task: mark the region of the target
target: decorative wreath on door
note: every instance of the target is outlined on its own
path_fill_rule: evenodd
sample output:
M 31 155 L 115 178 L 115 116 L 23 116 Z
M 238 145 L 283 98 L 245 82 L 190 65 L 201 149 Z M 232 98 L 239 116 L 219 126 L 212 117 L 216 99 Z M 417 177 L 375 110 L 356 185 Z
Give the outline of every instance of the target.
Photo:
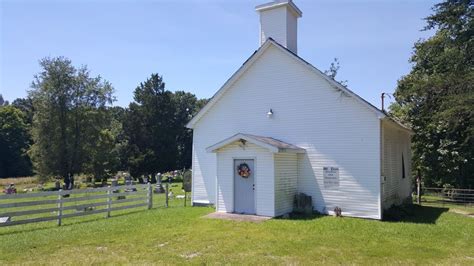
M 237 167 L 237 169 L 239 176 L 244 177 L 242 178 L 247 178 L 251 175 L 251 171 L 248 165 L 249 164 L 243 163 Z

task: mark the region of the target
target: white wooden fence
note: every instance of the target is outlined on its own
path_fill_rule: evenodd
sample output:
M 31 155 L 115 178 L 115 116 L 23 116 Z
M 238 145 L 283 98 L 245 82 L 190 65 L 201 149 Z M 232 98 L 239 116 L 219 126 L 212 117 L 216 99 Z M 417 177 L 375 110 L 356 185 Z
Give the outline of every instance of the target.
M 65 190 L 46 192 L 0 195 L 0 215 L 4 220 L 0 226 L 7 226 L 48 221 L 57 220 L 57 224 L 60 226 L 63 219 L 73 217 L 104 213 L 106 218 L 110 217 L 112 211 L 124 210 L 132 208 L 145 207 L 150 210 L 153 206 L 152 191 L 151 183 L 143 185 L 119 186 L 87 189 Z M 38 214 L 51 214 L 47 216 L 35 217 Z M 32 209 L 27 209 L 32 206 L 36 206 Z M 27 202 L 22 200 L 27 198 Z M 43 205 L 50 205 L 46 207 Z
M 421 197 L 418 202 L 419 204 L 426 203 L 433 203 L 450 204 L 463 205 L 467 207 L 474 205 L 474 189 L 467 189 L 445 188 L 433 188 L 421 187 L 420 195 Z

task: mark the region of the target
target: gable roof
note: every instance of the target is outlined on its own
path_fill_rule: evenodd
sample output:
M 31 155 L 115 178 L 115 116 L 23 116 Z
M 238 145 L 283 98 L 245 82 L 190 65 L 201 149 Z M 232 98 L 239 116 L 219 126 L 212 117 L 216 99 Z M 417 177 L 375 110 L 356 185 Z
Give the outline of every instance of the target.
M 281 152 L 300 153 L 304 153 L 305 149 L 299 147 L 270 137 L 258 136 L 249 134 L 239 133 L 215 144 L 205 149 L 208 152 L 215 152 L 219 149 L 232 143 L 236 141 L 242 140 L 247 141 L 275 153 Z
M 353 98 L 358 102 L 371 111 L 380 119 L 385 119 L 396 124 L 403 129 L 411 132 L 411 129 L 392 119 L 385 113 L 343 85 L 331 78 L 302 58 L 277 42 L 271 38 L 268 38 L 263 45 L 252 54 L 242 65 L 224 84 L 213 96 L 210 100 L 188 123 L 185 127 L 192 128 L 200 120 L 225 93 L 250 67 L 270 46 L 276 47 L 285 53 L 289 55 L 307 67 L 314 73 L 320 76 L 328 82 L 334 88 L 340 91 L 346 95 Z

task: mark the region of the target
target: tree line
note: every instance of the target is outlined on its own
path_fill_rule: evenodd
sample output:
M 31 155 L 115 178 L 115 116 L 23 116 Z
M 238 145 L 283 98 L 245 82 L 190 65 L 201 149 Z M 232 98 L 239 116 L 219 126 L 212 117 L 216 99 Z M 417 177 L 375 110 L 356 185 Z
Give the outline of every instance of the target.
M 474 188 L 474 39 L 473 2 L 469 0 L 450 0 L 434 5 L 433 14 L 426 18 L 427 24 L 424 30 L 435 30 L 435 35 L 425 40 L 421 40 L 415 43 L 413 55 L 410 60 L 412 67 L 410 73 L 399 80 L 395 93 L 396 104 L 391 105 L 391 113 L 398 118 L 411 126 L 414 132 L 412 143 L 414 174 L 421 176 L 425 186 L 469 188 Z
M 133 177 L 148 176 L 153 177 L 159 172 L 191 168 L 192 132 L 184 126 L 206 103 L 207 99 L 199 99 L 193 94 L 183 91 L 167 91 L 163 77 L 158 74 L 153 74 L 134 89 L 134 101 L 126 108 L 111 105 L 115 101 L 113 85 L 99 76 L 93 77 L 85 66 L 76 68 L 69 59 L 62 57 L 40 59 L 41 72 L 35 76 L 27 97 L 14 100 L 11 104 L 0 98 L 0 177 L 26 176 L 36 174 L 44 180 L 53 177 L 62 178 L 68 188 L 72 177 L 78 174 L 86 174 L 98 181 L 111 177 L 118 171 L 129 171 Z

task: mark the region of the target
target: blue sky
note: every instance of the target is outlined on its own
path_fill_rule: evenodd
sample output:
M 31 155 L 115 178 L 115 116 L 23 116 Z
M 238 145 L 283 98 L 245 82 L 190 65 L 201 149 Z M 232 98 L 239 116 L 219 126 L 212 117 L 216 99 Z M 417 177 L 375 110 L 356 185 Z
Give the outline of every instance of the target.
M 187 90 L 201 97 L 211 97 L 220 87 L 258 47 L 259 23 L 254 7 L 268 1 L 220 0 L 144 0 L 140 1 L 124 0 L 69 1 L 49 0 L 0 0 L 0 92 L 7 101 L 25 96 L 35 73 L 40 71 L 38 60 L 47 56 L 67 56 L 77 66 L 86 64 L 94 75 L 100 75 L 112 83 L 116 90 L 117 105 L 126 106 L 133 100 L 133 90 L 153 72 L 163 75 L 168 90 Z M 340 58 L 341 68 L 337 79 L 348 80 L 348 87 L 376 106 L 380 106 L 380 92 L 393 92 L 399 78 L 410 71 L 409 59 L 415 40 L 429 37 L 431 33 L 420 31 L 425 25 L 423 18 L 430 14 L 435 1 L 422 0 L 345 0 L 341 1 L 303 0 L 293 0 L 304 13 L 298 24 L 298 54 L 321 70 L 328 69 L 334 57 Z

